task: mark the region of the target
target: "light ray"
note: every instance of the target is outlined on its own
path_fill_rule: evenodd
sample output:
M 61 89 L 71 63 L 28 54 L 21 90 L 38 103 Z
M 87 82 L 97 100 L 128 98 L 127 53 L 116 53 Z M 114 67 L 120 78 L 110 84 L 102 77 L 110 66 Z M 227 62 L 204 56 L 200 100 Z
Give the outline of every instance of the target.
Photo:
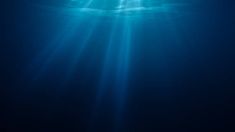
M 103 97 L 106 92 L 107 92 L 107 88 L 111 88 L 108 84 L 112 79 L 112 75 L 113 71 L 111 70 L 114 62 L 113 57 L 114 59 L 114 53 L 116 42 L 115 44 L 116 36 L 118 34 L 116 34 L 118 19 L 116 18 L 117 19 L 113 20 L 112 28 L 110 31 L 110 36 L 107 47 L 106 52 L 104 58 L 103 66 L 99 83 L 97 89 L 96 97 L 95 98 L 95 102 L 93 108 L 93 110 L 91 116 L 91 120 L 90 125 L 91 125 L 89 129 L 93 129 L 93 124 L 94 126 L 96 116 L 99 114 L 98 111 L 100 107 L 101 102 L 103 101 Z
M 130 52 L 132 43 L 131 40 L 131 29 L 130 20 L 126 17 L 123 21 L 123 26 L 122 33 L 123 32 L 121 45 L 119 54 L 117 70 L 116 75 L 116 93 L 117 97 L 116 98 L 117 102 L 116 109 L 116 113 L 115 118 L 116 116 L 115 123 L 115 131 L 118 131 L 122 126 L 124 114 L 123 112 L 125 108 L 125 103 L 127 98 L 128 86 L 129 71 L 130 61 Z
M 50 46 L 45 47 L 44 49 L 36 58 L 31 64 L 31 68 L 29 68 L 30 72 L 36 68 L 34 67 L 38 67 L 36 70 L 38 71 L 35 73 L 34 74 L 33 80 L 39 79 L 38 78 L 42 75 L 40 74 L 44 73 L 52 61 L 60 51 L 62 51 L 66 45 L 66 42 L 69 41 L 70 37 L 72 36 L 76 29 L 79 25 L 78 23 L 74 23 L 74 19 L 72 19 L 72 20 L 68 22 L 67 26 L 64 27 L 62 31 L 59 32 L 59 33 L 52 41 L 49 45 Z M 37 66 L 41 63 L 40 67 Z
M 84 51 L 89 44 L 88 40 L 89 41 L 90 40 L 94 30 L 95 30 L 96 26 L 99 22 L 99 20 L 94 20 L 89 28 L 90 28 L 87 34 L 83 40 L 84 41 L 80 42 L 76 48 L 77 50 L 73 57 L 70 58 L 73 58 L 71 62 L 70 64 L 69 62 L 69 67 L 67 71 L 67 73 L 65 77 L 65 80 L 63 81 L 68 82 L 70 80 L 72 75 L 73 75 L 73 71 L 76 70 L 76 69 L 79 64 L 79 60 Z
M 155 18 L 157 13 L 162 14 L 168 18 L 169 16 L 164 14 L 173 13 L 179 15 L 175 9 L 173 8 L 181 4 L 170 4 L 162 0 L 158 1 L 156 5 L 152 5 L 152 0 L 148 0 L 148 4 L 144 4 L 145 1 L 141 0 L 119 0 L 117 5 L 115 7 L 106 9 L 107 3 L 98 7 L 93 6 L 95 0 L 89 0 L 81 5 L 77 6 L 74 2 L 79 2 L 76 0 L 72 0 L 63 8 L 59 8 L 47 7 L 53 10 L 59 9 L 61 13 L 68 15 L 70 19 L 66 20 L 67 24 L 61 30 L 58 36 L 54 38 L 52 42 L 45 49 L 38 58 L 35 59 L 37 65 L 43 61 L 42 65 L 39 66 L 40 71 L 35 73 L 36 79 L 46 72 L 58 54 L 63 54 L 60 52 L 72 47 L 68 43 L 73 36 L 76 36 L 76 32 L 81 26 L 81 21 L 90 21 L 87 28 L 85 26 L 86 32 L 82 31 L 79 32 L 84 34 L 79 40 L 75 39 L 77 41 L 76 50 L 69 59 L 72 59 L 67 65 L 66 74 L 62 83 L 66 85 L 75 74 L 74 73 L 78 68 L 80 64 L 81 56 L 90 44 L 89 42 L 92 38 L 92 36 L 99 23 L 104 22 L 107 17 L 111 24 L 110 34 L 108 40 L 107 45 L 104 46 L 105 49 L 103 65 L 101 69 L 101 73 L 98 84 L 95 98 L 90 121 L 90 130 L 92 131 L 99 115 L 99 111 L 106 108 L 101 107 L 103 102 L 105 102 L 105 95 L 110 88 L 115 92 L 112 98 L 114 101 L 115 109 L 112 113 L 114 118 L 110 119 L 115 123 L 113 130 L 118 132 L 121 128 L 125 118 L 125 111 L 127 108 L 126 104 L 128 97 L 129 78 L 131 77 L 130 71 L 132 58 L 131 58 L 133 47 L 132 35 L 134 28 L 133 24 L 138 20 L 133 17 L 139 18 L 141 21 L 146 21 L 148 15 Z M 170 23 L 172 23 L 172 19 L 166 19 Z
M 31 64 L 28 71 L 31 72 L 37 65 L 38 67 L 38 63 L 42 63 L 41 61 L 43 61 L 43 64 L 39 69 L 36 70 L 39 71 L 35 74 L 34 72 L 34 75 L 33 80 L 36 80 L 45 72 L 52 61 L 56 56 L 61 51 L 65 49 L 65 47 L 69 47 L 70 46 L 66 45 L 67 43 L 77 30 L 79 28 L 80 20 L 82 20 L 82 15 L 81 18 L 77 17 L 71 18 L 70 19 L 64 27 L 52 41 L 49 45 L 50 46 L 46 46 L 44 49 L 36 58 Z M 89 4 L 94 0 L 89 0 L 86 4 L 85 6 L 89 6 Z M 49 8 L 48 6 L 48 9 L 52 9 L 54 8 Z M 70 1 L 69 3 L 71 3 Z

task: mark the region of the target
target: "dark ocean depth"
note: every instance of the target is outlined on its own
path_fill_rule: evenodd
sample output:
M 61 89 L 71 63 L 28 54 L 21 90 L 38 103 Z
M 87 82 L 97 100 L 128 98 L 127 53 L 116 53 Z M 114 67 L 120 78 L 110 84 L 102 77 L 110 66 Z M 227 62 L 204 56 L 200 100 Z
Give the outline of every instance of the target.
M 231 0 L 137 0 L 120 4 L 118 0 L 93 0 L 90 5 L 83 1 L 55 0 L 29 0 L 13 1 L 9 0 L 1 3 L 0 54 L 0 79 L 1 99 L 3 103 L 0 120 L 0 127 L 3 132 L 52 132 L 56 131 L 73 132 L 178 132 L 210 132 L 215 131 L 228 132 L 234 128 L 235 74 L 235 25 L 235 3 Z

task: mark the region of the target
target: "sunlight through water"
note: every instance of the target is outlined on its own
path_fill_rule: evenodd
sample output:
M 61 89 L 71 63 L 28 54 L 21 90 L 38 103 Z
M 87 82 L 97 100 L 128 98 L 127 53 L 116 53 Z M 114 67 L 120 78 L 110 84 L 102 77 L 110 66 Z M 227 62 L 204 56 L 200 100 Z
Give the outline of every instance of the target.
M 44 75 L 46 75 L 50 68 L 61 58 L 67 58 L 64 64 L 66 68 L 62 81 L 60 81 L 61 85 L 65 87 L 69 84 L 70 80 L 77 79 L 81 79 L 80 73 L 75 72 L 82 66 L 92 70 L 92 67 L 99 67 L 99 76 L 96 83 L 96 94 L 91 112 L 90 121 L 90 130 L 94 129 L 100 115 L 100 111 L 104 109 L 102 105 L 107 99 L 108 91 L 112 90 L 115 93 L 110 97 L 114 105 L 114 110 L 112 113 L 114 118 L 112 119 L 114 123 L 113 130 L 118 131 L 121 127 L 125 116 L 126 100 L 128 97 L 128 91 L 129 81 L 132 75 L 130 71 L 133 66 L 131 62 L 133 55 L 133 51 L 135 46 L 134 39 L 136 27 L 140 26 L 136 20 L 144 20 L 149 19 L 146 17 L 156 18 L 158 14 L 163 15 L 167 20 L 169 12 L 175 14 L 175 18 L 179 14 L 176 9 L 177 7 L 185 5 L 184 3 L 175 3 L 165 2 L 168 0 L 89 0 L 72 0 L 60 5 L 40 4 L 36 4 L 37 6 L 47 10 L 57 12 L 57 15 L 62 18 L 64 25 L 60 26 L 58 30 L 51 39 L 49 43 L 45 47 L 39 54 L 32 63 L 30 70 L 35 71 L 33 76 L 34 80 L 37 80 Z M 98 61 L 100 65 L 92 65 L 93 63 Z M 90 58 L 94 62 L 89 62 L 87 58 Z M 94 74 L 89 71 L 87 75 Z M 88 50 L 92 55 L 87 54 Z M 101 57 L 98 59 L 94 57 Z M 98 51 L 99 49 L 102 53 Z

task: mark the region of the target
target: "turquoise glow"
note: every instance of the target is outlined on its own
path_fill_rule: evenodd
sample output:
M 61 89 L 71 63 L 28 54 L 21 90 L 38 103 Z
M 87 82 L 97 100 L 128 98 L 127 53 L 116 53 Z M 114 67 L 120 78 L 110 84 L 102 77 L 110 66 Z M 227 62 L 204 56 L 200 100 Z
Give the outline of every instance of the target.
M 115 0 L 71 0 L 71 1 L 67 3 L 67 4 L 63 10 L 67 12 L 70 12 L 70 14 L 86 13 L 94 15 L 105 16 L 131 16 L 135 15 L 134 16 L 142 14 L 150 14 L 162 12 L 168 12 L 173 11 L 175 6 L 179 6 L 180 4 L 171 3 L 164 0 Z
M 97 79 L 95 83 L 95 88 L 96 92 L 92 108 L 91 121 L 91 127 L 96 124 L 97 118 L 100 109 L 102 109 L 102 104 L 107 98 L 107 94 L 110 90 L 114 93 L 109 96 L 108 100 L 113 100 L 112 104 L 114 104 L 115 108 L 113 112 L 113 119 L 115 123 L 114 130 L 118 130 L 122 125 L 125 110 L 128 97 L 128 93 L 131 83 L 133 69 L 135 69 L 133 62 L 139 42 L 141 27 L 145 26 L 152 25 L 152 28 L 149 28 L 148 32 L 141 34 L 143 36 L 147 35 L 150 30 L 161 30 L 161 26 L 156 29 L 155 25 L 161 24 L 174 29 L 173 19 L 183 14 L 177 11 L 177 8 L 183 5 L 182 3 L 172 3 L 165 0 L 84 0 L 71 0 L 61 6 L 39 5 L 41 7 L 56 16 L 58 20 L 51 19 L 53 24 L 61 23 L 53 34 L 54 35 L 49 42 L 35 60 L 35 66 L 32 63 L 32 67 L 37 71 L 34 76 L 35 80 L 50 72 L 50 67 L 54 66 L 59 67 L 57 71 L 61 71 L 60 65 L 65 65 L 64 75 L 59 83 L 63 86 L 67 86 L 71 80 L 76 79 L 79 81 L 82 80 L 81 74 L 76 71 L 82 66 L 90 70 L 88 72 L 80 71 L 91 78 L 94 74 L 92 69 L 97 69 Z M 159 50 L 158 43 L 153 44 L 157 46 L 150 49 L 160 55 L 162 51 Z M 159 38 L 160 34 L 156 33 L 154 37 Z M 156 19 L 154 22 L 148 19 Z M 98 65 L 93 65 L 96 61 Z M 168 34 L 174 34 L 174 30 L 173 32 Z M 150 41 L 145 43 L 148 45 Z M 66 62 L 60 61 L 64 59 Z M 153 56 L 157 58 L 160 56 Z M 89 50 L 89 56 L 87 53 Z M 34 67 L 40 67 L 38 69 Z

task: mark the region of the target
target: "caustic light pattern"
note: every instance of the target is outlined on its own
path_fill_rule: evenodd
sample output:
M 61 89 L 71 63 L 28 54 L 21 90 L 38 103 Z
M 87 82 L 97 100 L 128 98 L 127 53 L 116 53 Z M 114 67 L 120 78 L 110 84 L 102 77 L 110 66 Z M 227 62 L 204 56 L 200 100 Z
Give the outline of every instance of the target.
M 180 6 L 184 6 L 186 4 L 184 3 L 178 3 L 168 0 L 71 0 L 67 2 L 58 7 L 61 11 L 62 10 L 71 14 L 83 13 L 87 13 L 95 15 L 108 16 L 123 16 L 123 15 L 127 16 L 145 14 L 150 14 L 162 12 L 176 12 L 175 8 Z

